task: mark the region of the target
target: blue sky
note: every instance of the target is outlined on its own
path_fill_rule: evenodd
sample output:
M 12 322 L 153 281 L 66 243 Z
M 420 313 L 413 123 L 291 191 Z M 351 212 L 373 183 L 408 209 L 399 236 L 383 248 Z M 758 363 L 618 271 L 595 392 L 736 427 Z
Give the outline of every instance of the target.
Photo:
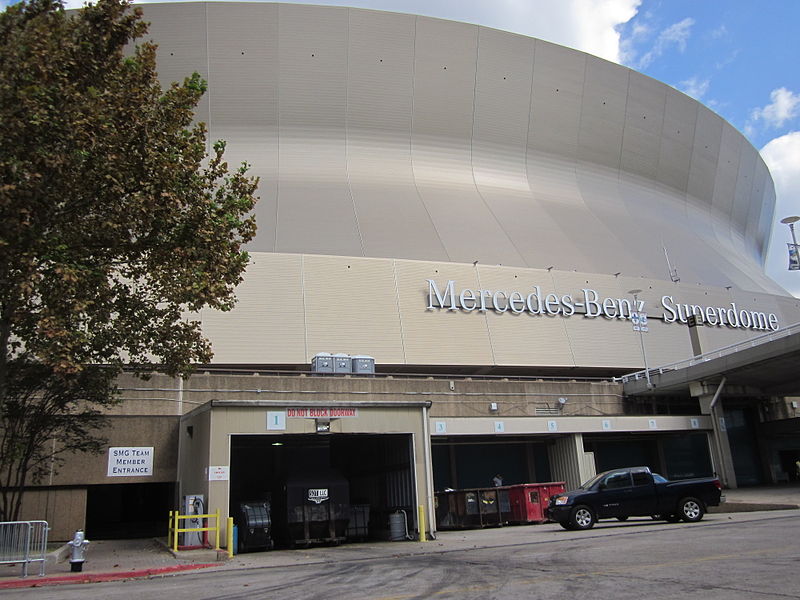
M 786 243 L 790 241 L 790 231 L 778 221 L 785 216 L 800 215 L 800 36 L 796 31 L 800 20 L 800 0 L 770 0 L 764 3 L 751 0 L 319 0 L 306 3 L 354 6 L 419 14 L 468 22 L 533 36 L 582 50 L 625 65 L 671 85 L 701 101 L 745 134 L 762 154 L 773 175 L 778 196 L 771 247 L 767 257 L 767 272 L 784 287 L 800 298 L 800 271 L 787 272 Z M 65 0 L 68 7 L 81 6 L 81 0 Z M 0 8 L 9 5 L 11 0 L 0 0 Z

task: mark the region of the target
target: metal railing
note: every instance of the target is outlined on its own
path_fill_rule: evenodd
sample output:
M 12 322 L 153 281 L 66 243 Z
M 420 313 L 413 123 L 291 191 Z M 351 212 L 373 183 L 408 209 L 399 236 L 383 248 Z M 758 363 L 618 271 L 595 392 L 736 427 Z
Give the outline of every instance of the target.
M 22 577 L 26 577 L 28 573 L 28 564 L 36 562 L 40 562 L 39 576 L 45 576 L 46 554 L 49 527 L 46 521 L 37 520 L 29 521 L 0 522 L 0 564 L 11 564 L 22 563 Z
M 196 533 L 204 532 L 202 547 L 210 546 L 207 537 L 207 532 L 213 531 L 215 536 L 214 547 L 215 550 L 220 550 L 220 512 L 218 508 L 215 513 L 182 515 L 177 511 L 169 511 L 169 546 L 176 552 L 182 549 L 190 549 L 185 546 L 181 547 L 178 543 L 180 533 L 198 532 Z M 191 520 L 195 520 L 205 523 L 212 518 L 214 519 L 214 526 L 192 527 L 180 527 L 180 521 Z
M 646 379 L 648 373 L 652 376 L 693 366 L 736 353 L 746 349 L 754 347 L 786 337 L 800 332 L 800 322 L 792 325 L 740 342 L 704 353 L 700 355 L 658 367 L 634 372 L 614 379 L 623 383 Z

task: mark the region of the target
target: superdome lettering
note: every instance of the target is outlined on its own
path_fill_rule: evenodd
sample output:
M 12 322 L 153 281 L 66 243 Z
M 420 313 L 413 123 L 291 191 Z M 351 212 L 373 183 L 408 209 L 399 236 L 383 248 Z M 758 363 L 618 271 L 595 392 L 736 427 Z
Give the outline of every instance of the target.
M 483 312 L 490 310 L 499 313 L 511 312 L 517 314 L 544 315 L 568 317 L 578 313 L 587 318 L 630 319 L 633 312 L 647 312 L 644 300 L 638 299 L 638 306 L 634 307 L 632 299 L 607 297 L 603 298 L 593 289 L 585 288 L 577 299 L 570 294 L 560 295 L 553 293 L 543 294 L 540 285 L 532 286 L 529 292 L 464 288 L 457 293 L 454 280 L 449 280 L 442 289 L 432 279 L 428 279 L 428 310 L 441 309 L 470 312 L 476 310 Z M 742 309 L 732 302 L 727 306 L 706 306 L 679 303 L 671 296 L 662 296 L 661 301 L 662 312 L 661 318 L 664 323 L 687 322 L 687 316 L 698 315 L 707 325 L 767 331 L 773 331 L 779 328 L 777 315 L 771 313 Z

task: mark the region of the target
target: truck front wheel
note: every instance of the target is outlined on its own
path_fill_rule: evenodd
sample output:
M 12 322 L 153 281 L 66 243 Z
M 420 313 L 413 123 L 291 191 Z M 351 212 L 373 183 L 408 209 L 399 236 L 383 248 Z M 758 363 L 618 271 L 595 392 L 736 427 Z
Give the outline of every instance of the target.
M 696 522 L 701 520 L 705 514 L 705 510 L 702 502 L 695 498 L 691 497 L 688 497 L 681 500 L 678 505 L 678 511 L 680 518 L 687 522 Z
M 588 506 L 581 505 L 574 507 L 570 515 L 570 524 L 574 529 L 587 530 L 593 527 L 596 521 L 595 515 Z

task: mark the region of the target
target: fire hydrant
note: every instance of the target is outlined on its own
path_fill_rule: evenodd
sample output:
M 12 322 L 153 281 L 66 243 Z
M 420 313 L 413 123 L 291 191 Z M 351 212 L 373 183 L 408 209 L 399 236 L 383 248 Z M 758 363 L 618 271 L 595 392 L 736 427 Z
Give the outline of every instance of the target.
M 71 572 L 81 572 L 86 556 L 87 548 L 90 542 L 85 539 L 85 535 L 83 530 L 77 530 L 74 535 L 74 538 L 68 543 L 70 546 L 70 557 L 69 561 L 71 565 Z

